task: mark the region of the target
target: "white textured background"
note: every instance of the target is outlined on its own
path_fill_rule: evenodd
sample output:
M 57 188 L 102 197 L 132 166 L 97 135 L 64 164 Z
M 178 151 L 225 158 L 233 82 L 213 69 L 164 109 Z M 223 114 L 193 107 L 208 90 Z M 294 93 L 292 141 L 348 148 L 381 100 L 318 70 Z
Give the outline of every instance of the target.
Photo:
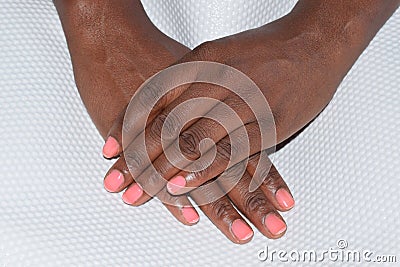
M 286 236 L 280 240 L 271 241 L 257 233 L 252 243 L 242 246 L 231 244 L 203 215 L 199 224 L 190 228 L 179 225 L 159 202 L 153 201 L 140 208 L 133 208 L 123 204 L 119 196 L 106 193 L 102 185 L 103 176 L 110 164 L 101 157 L 102 141 L 91 122 L 81 102 L 74 84 L 69 56 L 62 30 L 52 1 L 25 0 L 0 0 L 0 266 L 23 266 L 142 265 L 163 266 L 167 265 L 266 266 L 270 263 L 257 261 L 257 252 L 266 245 L 273 249 L 326 249 L 333 247 L 339 238 L 349 241 L 349 249 L 369 249 L 379 254 L 396 254 L 400 261 L 399 151 L 400 92 L 400 12 L 396 13 L 380 32 L 346 78 L 332 102 L 322 115 L 296 139 L 277 154 L 273 160 L 291 187 L 298 205 L 285 216 L 289 227 Z M 144 4 L 151 18 L 164 32 L 191 47 L 205 41 L 261 25 L 288 12 L 296 1 L 269 0 L 145 0 Z

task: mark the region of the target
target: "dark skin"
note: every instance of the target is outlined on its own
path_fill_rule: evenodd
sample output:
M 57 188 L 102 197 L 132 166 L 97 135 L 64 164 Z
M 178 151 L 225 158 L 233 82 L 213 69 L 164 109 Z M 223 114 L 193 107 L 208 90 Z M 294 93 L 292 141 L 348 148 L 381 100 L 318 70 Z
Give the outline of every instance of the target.
M 263 85 L 263 79 L 271 89 L 266 95 L 276 119 L 277 125 L 278 142 L 286 139 L 317 115 L 329 101 L 340 82 L 355 61 L 382 25 L 398 7 L 400 1 L 362 1 L 355 4 L 344 1 L 321 2 L 317 1 L 301 1 L 288 16 L 266 26 L 234 36 L 201 45 L 180 61 L 203 60 L 212 60 L 232 65 L 249 75 L 264 91 L 267 86 Z M 58 7 L 71 51 L 77 83 L 84 101 L 93 119 L 103 135 L 118 112 L 107 112 L 101 116 L 96 116 L 104 109 L 99 105 L 90 106 L 90 96 L 97 93 L 100 86 L 92 79 L 85 78 L 85 71 L 82 71 L 82 81 L 90 80 L 93 84 L 79 85 L 79 65 L 85 65 L 85 61 L 79 63 L 73 56 L 79 54 L 79 49 L 74 50 L 73 32 L 79 32 L 79 28 L 68 28 L 67 20 L 73 18 L 75 14 L 64 15 L 67 8 L 59 2 Z M 175 94 L 170 101 L 165 101 L 161 111 L 170 104 L 177 103 L 180 96 L 193 97 L 190 89 Z M 114 86 L 106 87 L 96 103 L 111 103 L 102 101 L 103 96 L 108 96 L 108 100 L 115 99 L 109 95 L 120 89 L 121 83 L 110 90 Z M 89 53 L 92 47 L 100 42 L 91 42 L 92 35 L 97 36 L 96 25 L 93 31 L 83 35 L 90 37 L 86 41 Z M 229 224 L 223 223 L 228 219 L 221 222 L 213 222 L 229 237 Z M 198 179 L 187 180 L 194 185 L 200 184 L 211 178 L 200 175 L 195 175 Z M 246 60 L 246 56 L 253 59 L 251 55 L 252 49 L 257 51 L 257 58 L 261 53 L 263 61 L 257 62 Z M 110 134 L 120 141 L 119 119 Z M 118 102 L 125 95 L 122 90 L 114 106 L 122 109 L 124 103 Z M 124 169 L 124 160 L 120 159 L 113 168 Z M 95 62 L 103 57 L 95 52 L 91 62 Z M 221 215 L 234 214 L 233 210 L 227 207 Z M 136 204 L 144 203 L 147 197 L 144 193 Z M 222 135 L 215 131 L 216 141 L 224 139 Z M 161 152 L 154 151 L 153 158 L 158 159 Z M 102 121 L 107 121 L 109 125 L 101 130 Z M 92 17 L 79 12 L 81 19 Z M 264 69 L 263 75 L 257 74 L 257 69 Z M 248 214 L 251 209 L 245 206 L 244 213 Z M 264 41 L 254 49 L 254 45 L 260 40 Z M 225 203 L 221 202 L 215 206 L 226 207 Z M 238 243 L 242 243 L 230 235 L 230 239 Z M 246 191 L 238 191 L 238 195 L 245 195 Z M 89 11 L 96 7 L 92 6 L 83 11 Z M 118 150 L 113 157 L 122 152 Z M 245 55 L 241 59 L 237 54 Z M 238 50 L 242 53 L 231 53 Z M 246 42 L 250 38 L 254 42 Z M 218 212 L 212 210 L 209 214 Z M 332 15 L 326 17 L 327 12 Z M 204 212 L 208 209 L 203 207 Z M 250 62 L 254 63 L 252 68 Z
M 316 117 L 326 106 L 332 98 L 337 88 L 354 63 L 386 21 L 396 10 L 400 4 L 400 0 L 373 0 L 351 1 L 343 0 L 327 1 L 301 0 L 288 15 L 262 27 L 210 42 L 204 43 L 183 57 L 178 63 L 197 61 L 211 61 L 218 62 L 234 67 L 248 75 L 259 87 L 270 105 L 276 123 L 277 143 L 285 141 Z M 240 99 L 230 91 L 213 85 L 196 83 L 189 86 L 179 87 L 161 101 L 157 107 L 158 113 L 146 127 L 146 145 L 153 165 L 169 183 L 167 187 L 170 193 L 178 195 L 198 187 L 222 173 L 227 165 L 231 144 L 224 129 L 210 119 L 202 118 L 186 125 L 179 137 L 182 152 L 186 157 L 200 156 L 199 147 L 200 141 L 210 137 L 217 145 L 217 158 L 209 168 L 196 172 L 187 172 L 179 170 L 168 161 L 161 147 L 161 133 L 157 131 L 157 126 L 163 122 L 167 114 L 175 107 L 187 100 L 205 96 L 217 99 L 231 106 L 246 124 L 245 128 L 251 137 L 259 136 L 260 131 L 254 117 L 246 106 L 240 104 Z M 157 192 L 166 186 L 163 181 L 155 180 L 144 171 L 148 166 L 139 166 L 135 172 L 135 179 L 149 192 Z M 260 139 L 252 138 L 250 144 L 250 154 L 257 153 L 273 144 L 260 145 Z M 136 200 L 138 204 L 143 203 L 150 197 L 146 193 Z M 135 140 L 132 140 L 130 147 L 125 148 L 135 154 Z M 132 125 L 141 120 L 141 118 L 132 118 Z M 118 120 L 114 129 L 119 129 L 122 122 Z M 179 184 L 181 189 L 169 190 Z M 118 133 L 111 132 L 110 136 L 118 137 Z M 242 147 L 237 147 L 234 151 L 240 151 Z
M 145 80 L 157 72 L 171 65 L 191 50 L 160 32 L 147 17 L 140 2 L 136 0 L 129 1 L 119 0 L 100 1 L 96 0 L 54 0 L 63 26 L 71 56 L 76 84 L 83 101 L 92 119 L 103 138 L 107 138 L 108 132 L 112 132 L 115 139 L 120 140 L 122 128 L 117 124 L 111 129 L 112 124 L 116 121 L 120 121 L 126 106 L 137 89 Z M 226 196 L 200 207 L 215 225 L 233 242 L 241 244 L 251 241 L 253 233 L 251 228 L 233 206 L 235 206 L 268 238 L 279 238 L 286 232 L 286 225 L 277 211 L 287 211 L 293 207 L 294 202 L 278 202 L 275 196 L 278 190 L 285 191 L 291 198 L 289 189 L 273 165 L 270 172 L 266 171 L 263 184 L 254 192 L 248 192 L 249 182 L 255 171 L 259 154 L 255 154 L 250 160 L 246 171 L 234 189 Z M 161 199 L 168 199 L 166 207 L 180 222 L 189 225 L 197 223 L 198 217 L 186 195 L 172 196 L 165 188 L 155 195 Z M 108 174 L 115 170 L 122 175 L 121 184 L 113 187 L 105 181 L 105 188 L 111 192 L 120 192 L 135 181 L 127 167 L 123 155 L 119 159 Z M 224 184 L 210 189 L 202 189 L 192 192 L 191 196 L 196 200 L 205 195 L 210 196 L 224 191 Z M 281 228 L 267 228 L 265 221 L 266 216 L 273 217 L 281 222 Z M 185 217 L 183 210 L 192 209 L 189 217 Z M 112 157 L 120 156 L 122 149 L 118 148 Z M 130 199 L 123 199 L 129 204 L 138 205 L 145 202 L 130 203 Z
M 147 17 L 139 1 L 94 1 L 72 0 L 67 1 L 55 0 L 55 4 L 60 17 L 70 50 L 76 84 L 83 101 L 92 119 L 103 138 L 105 138 L 118 115 L 128 103 L 135 91 L 131 88 L 138 88 L 148 77 L 169 66 L 173 62 L 185 55 L 190 49 L 171 39 L 156 28 Z M 132 16 L 132 11 L 141 16 Z M 137 42 L 137 36 L 142 37 Z

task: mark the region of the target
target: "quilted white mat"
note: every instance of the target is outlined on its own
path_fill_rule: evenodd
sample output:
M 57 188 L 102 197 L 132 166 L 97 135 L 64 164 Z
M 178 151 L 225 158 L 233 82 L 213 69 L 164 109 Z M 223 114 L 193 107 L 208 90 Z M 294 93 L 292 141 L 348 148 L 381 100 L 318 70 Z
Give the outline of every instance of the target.
M 329 107 L 296 139 L 275 155 L 275 163 L 291 187 L 298 205 L 284 216 L 288 224 L 288 231 L 283 239 L 270 241 L 257 232 L 251 243 L 243 246 L 231 244 L 203 215 L 198 226 L 186 227 L 178 224 L 161 204 L 154 200 L 140 208 L 133 208 L 123 204 L 119 195 L 107 194 L 102 185 L 103 176 L 110 164 L 101 157 L 102 140 L 88 117 L 75 88 L 68 51 L 56 11 L 51 1 L 25 0 L 0 0 L 0 266 L 109 266 L 113 265 L 146 266 L 178 266 L 182 265 L 217 266 L 266 266 L 272 264 L 268 261 L 262 262 L 257 258 L 258 251 L 267 246 L 271 250 L 324 250 L 337 247 L 337 241 L 342 238 L 348 242 L 348 249 L 357 250 L 368 249 L 376 255 L 396 255 L 400 262 L 400 205 L 399 199 L 400 149 L 399 145 L 400 113 L 400 10 L 391 18 L 359 60 L 341 86 Z M 164 32 L 191 47 L 205 41 L 261 25 L 282 16 L 290 10 L 296 1 L 269 0 L 145 0 L 144 4 L 150 17 Z M 311 264 L 275 261 L 275 265 L 309 266 Z M 325 265 L 355 265 L 336 262 L 325 261 Z

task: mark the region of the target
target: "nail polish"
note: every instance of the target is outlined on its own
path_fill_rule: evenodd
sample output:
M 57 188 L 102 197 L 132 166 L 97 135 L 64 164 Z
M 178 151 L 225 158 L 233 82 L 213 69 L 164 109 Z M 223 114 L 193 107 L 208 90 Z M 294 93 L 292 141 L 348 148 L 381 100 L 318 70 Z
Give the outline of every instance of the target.
M 269 213 L 264 219 L 264 224 L 267 229 L 274 235 L 278 235 L 285 231 L 286 230 L 286 226 L 285 222 L 281 219 L 274 213 Z
M 237 219 L 232 223 L 231 228 L 232 232 L 239 240 L 243 241 L 247 240 L 253 236 L 253 232 L 251 228 L 242 220 L 241 219 Z
M 295 203 L 294 199 L 293 198 L 289 192 L 283 188 L 280 189 L 275 193 L 276 199 L 280 206 L 285 209 L 289 209 L 293 207 Z
M 124 202 L 128 204 L 134 204 L 143 194 L 143 189 L 137 183 L 133 183 L 123 194 L 122 197 Z
M 103 147 L 103 153 L 104 157 L 108 158 L 112 158 L 118 155 L 119 149 L 119 144 L 116 139 L 110 136 L 107 140 L 104 146 Z
M 197 223 L 199 220 L 200 219 L 198 214 L 194 208 L 192 207 L 183 207 L 182 209 L 182 213 L 186 221 L 191 224 Z
M 122 173 L 117 170 L 113 170 L 105 179 L 104 182 L 104 186 L 107 191 L 112 192 L 116 192 L 122 185 L 124 181 L 124 177 Z
M 167 184 L 167 188 L 169 192 L 173 194 L 176 193 L 184 187 L 185 187 L 186 183 L 186 181 L 184 177 L 182 176 L 177 176 L 170 180 Z

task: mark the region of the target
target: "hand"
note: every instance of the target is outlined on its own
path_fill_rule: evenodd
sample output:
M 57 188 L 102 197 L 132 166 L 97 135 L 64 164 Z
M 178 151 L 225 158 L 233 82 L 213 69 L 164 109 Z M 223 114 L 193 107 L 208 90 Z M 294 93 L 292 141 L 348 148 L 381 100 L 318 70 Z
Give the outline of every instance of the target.
M 61 17 L 71 54 L 77 86 L 91 117 L 102 135 L 106 136 L 112 122 L 124 108 L 131 97 L 143 80 L 172 63 L 189 50 L 173 40 L 165 40 L 163 35 L 154 36 L 154 40 L 159 40 L 163 44 L 141 42 L 132 42 L 133 38 L 119 38 L 119 34 L 127 35 L 136 33 L 132 31 L 131 8 L 138 7 L 115 1 L 110 6 L 108 2 L 97 2 L 93 0 L 68 1 L 56 1 L 56 5 Z M 229 196 L 237 203 L 237 207 L 267 236 L 274 238 L 283 236 L 286 226 L 279 214 L 273 213 L 276 206 L 280 210 L 289 210 L 293 205 L 288 188 L 274 167 L 270 173 L 265 173 L 268 177 L 264 186 L 254 193 L 246 193 L 248 178 L 255 169 L 258 157 L 253 157 L 249 162 L 248 172 Z M 253 233 L 250 227 L 234 208 L 228 197 L 225 196 L 201 208 L 204 212 L 223 233 L 231 240 L 236 243 L 244 243 L 250 241 Z M 180 222 L 189 225 L 195 224 L 198 220 L 198 215 L 191 205 L 186 196 L 174 197 L 162 190 L 156 196 L 167 200 L 174 205 L 165 205 Z M 118 192 L 125 186 L 129 185 L 133 180 L 122 156 L 112 170 L 109 171 L 104 186 L 111 192 Z M 202 191 L 193 194 L 198 200 L 205 195 L 221 194 L 221 188 L 215 187 L 206 192 Z M 99 10 L 106 10 L 103 16 L 107 17 L 108 25 L 102 25 L 101 29 L 96 23 L 98 19 Z M 279 204 L 275 201 L 270 201 L 277 188 L 282 188 L 278 194 L 282 196 L 282 202 L 289 197 L 289 202 Z M 105 148 L 106 156 L 113 153 L 116 157 L 121 152 L 120 147 L 115 150 Z M 120 64 L 106 64 L 103 59 L 105 55 L 109 56 L 109 62 L 117 62 L 121 60 Z M 124 31 L 114 31 L 112 25 L 119 25 Z M 125 14 L 130 16 L 122 16 L 114 18 L 112 14 Z M 121 178 L 124 185 L 118 188 Z M 161 46 L 168 42 L 168 48 Z M 142 51 L 139 58 L 136 51 Z M 116 40 L 121 40 L 117 43 L 112 43 Z M 113 183 L 112 178 L 118 178 Z M 147 32 L 154 31 L 148 28 Z M 95 34 L 102 31 L 101 35 Z M 160 34 L 156 30 L 154 34 Z M 133 70 L 130 66 L 136 66 Z M 263 226 L 268 223 L 269 227 Z M 139 35 L 134 38 L 138 40 Z M 113 20 L 118 19 L 118 23 Z M 117 131 L 116 127 L 113 132 Z
M 178 59 L 191 50 L 161 33 L 148 19 L 139 1 L 129 1 L 115 0 L 109 1 L 87 0 L 56 0 L 55 3 L 62 22 L 72 60 L 75 79 L 79 92 L 91 118 L 102 136 L 106 137 L 113 123 L 121 112 L 123 112 L 130 99 L 137 89 L 146 79 Z M 169 211 L 181 222 L 188 225 L 196 223 L 199 218 L 186 196 L 173 197 L 164 190 L 157 195 L 167 195 L 175 205 L 166 205 Z M 105 181 L 105 188 L 109 191 L 115 191 L 116 183 Z M 125 170 L 121 168 L 122 173 L 112 172 L 113 177 L 119 177 Z M 105 150 L 106 154 L 119 152 Z
M 76 84 L 82 99 L 88 112 L 103 138 L 105 138 L 115 120 L 124 109 L 137 89 L 145 80 L 183 56 L 191 50 L 165 35 L 154 26 L 148 18 L 139 0 L 126 1 L 122 0 L 54 0 L 63 26 L 71 56 Z
M 178 62 L 210 61 L 222 63 L 233 67 L 247 74 L 259 87 L 270 105 L 275 122 L 277 143 L 284 141 L 316 117 L 330 101 L 340 83 L 363 50 L 379 29 L 399 5 L 399 1 L 378 2 L 370 0 L 366 0 L 359 4 L 346 1 L 325 2 L 317 1 L 300 1 L 291 14 L 268 25 L 201 45 Z M 147 170 L 149 165 L 137 164 L 145 161 L 144 156 L 149 156 L 156 171 L 166 180 L 170 180 L 168 187 L 170 194 L 183 194 L 219 176 L 226 168 L 232 155 L 231 151 L 239 152 L 243 149 L 240 143 L 235 148 L 227 137 L 244 128 L 250 137 L 250 156 L 275 144 L 266 141 L 261 146 L 259 123 L 251 111 L 238 96 L 227 90 L 214 85 L 196 83 L 189 86 L 181 86 L 162 98 L 152 112 L 154 116 L 144 132 L 138 126 L 130 135 L 134 138 L 126 150 L 130 156 L 134 178 L 147 192 L 156 193 L 164 187 L 165 183 Z M 162 147 L 161 129 L 169 113 L 187 100 L 195 99 L 201 97 L 207 97 L 216 99 L 234 109 L 243 122 L 236 125 L 231 125 L 232 131 L 228 132 L 220 125 L 204 117 L 217 107 L 217 105 L 198 105 L 189 110 L 193 118 L 202 117 L 185 124 L 178 138 L 180 150 L 185 157 L 168 160 Z M 200 171 L 192 172 L 181 171 L 174 166 L 183 164 L 184 158 L 195 160 L 201 156 L 200 142 L 206 138 L 211 138 L 217 145 L 217 155 L 211 166 Z M 143 116 L 130 117 L 130 125 L 142 125 Z M 142 153 L 139 141 L 145 135 L 147 153 Z M 174 128 L 180 129 L 179 123 L 167 126 L 172 133 Z M 178 121 L 187 114 L 179 113 L 173 118 Z M 143 202 L 147 196 L 143 196 L 138 202 Z M 326 17 L 327 9 L 332 16 Z M 207 152 L 212 146 L 203 149 Z M 202 73 L 196 73 L 192 76 L 198 76 Z M 248 155 L 243 155 L 237 162 Z M 220 78 L 226 80 L 229 76 Z M 142 99 L 140 94 L 137 99 Z
M 249 158 L 247 164 L 242 162 L 229 169 L 222 180 L 219 176 L 216 184 L 208 184 L 200 187 L 190 192 L 190 196 L 209 219 L 234 243 L 242 244 L 250 241 L 253 233 L 251 228 L 237 211 L 235 207 L 256 226 L 259 231 L 269 238 L 274 239 L 279 238 L 286 233 L 286 223 L 277 211 L 289 211 L 295 203 L 288 187 L 279 173 L 269 160 L 264 151 Z M 132 158 L 125 159 L 126 152 L 124 152 L 109 171 L 106 176 L 105 183 L 109 178 L 109 174 L 117 171 L 123 173 L 123 183 L 112 192 L 119 192 L 127 188 L 123 195 L 124 202 L 134 206 L 140 206 L 149 200 L 153 195 L 143 191 L 132 174 L 132 169 L 127 168 L 127 161 L 130 162 Z M 114 125 L 119 127 L 114 128 L 112 137 L 122 144 L 121 136 L 122 126 L 122 115 Z M 156 195 L 165 205 L 175 205 L 171 194 Z M 255 176 L 259 176 L 257 180 L 262 181 L 261 185 L 253 191 L 249 191 L 250 183 Z M 147 153 L 145 149 L 141 149 L 137 152 Z M 264 164 L 260 164 L 260 159 L 264 159 Z M 166 192 L 165 187 L 159 192 Z

